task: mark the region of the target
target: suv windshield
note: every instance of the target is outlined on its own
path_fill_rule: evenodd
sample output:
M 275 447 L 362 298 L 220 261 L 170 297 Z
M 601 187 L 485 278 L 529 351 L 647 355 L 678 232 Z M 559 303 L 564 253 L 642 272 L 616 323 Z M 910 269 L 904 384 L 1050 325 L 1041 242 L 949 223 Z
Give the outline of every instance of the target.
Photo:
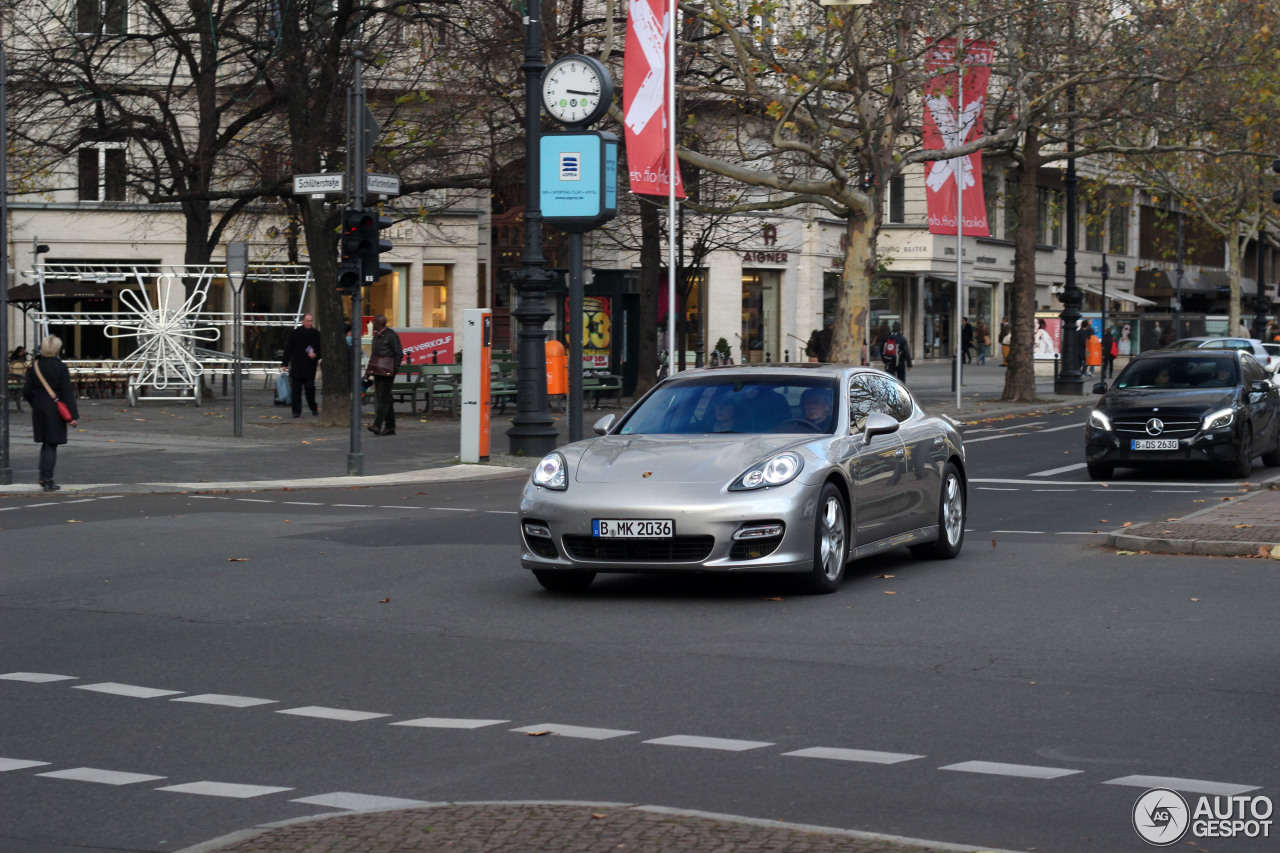
M 1218 357 L 1194 358 L 1171 358 L 1149 357 L 1131 361 L 1116 381 L 1116 388 L 1163 388 L 1182 389 L 1235 387 L 1238 383 L 1239 371 L 1235 359 Z
M 660 387 L 627 416 L 618 433 L 626 435 L 652 434 L 775 433 L 832 433 L 835 422 L 834 406 L 836 381 L 828 377 L 750 377 L 714 374 L 670 381 Z

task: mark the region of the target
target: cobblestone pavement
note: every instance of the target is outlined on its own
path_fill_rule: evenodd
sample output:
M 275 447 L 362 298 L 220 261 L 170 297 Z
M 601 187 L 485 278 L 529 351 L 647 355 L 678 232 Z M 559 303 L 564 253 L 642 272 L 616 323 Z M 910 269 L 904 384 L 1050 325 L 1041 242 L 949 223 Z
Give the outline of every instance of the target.
M 271 828 L 260 828 L 186 849 L 180 853 L 412 853 L 601 853 L 763 853 L 776 850 L 791 853 L 977 853 L 990 848 L 934 843 L 879 835 L 657 808 L 621 805 L 480 803 L 447 805 L 371 813 L 360 813 L 297 821 Z

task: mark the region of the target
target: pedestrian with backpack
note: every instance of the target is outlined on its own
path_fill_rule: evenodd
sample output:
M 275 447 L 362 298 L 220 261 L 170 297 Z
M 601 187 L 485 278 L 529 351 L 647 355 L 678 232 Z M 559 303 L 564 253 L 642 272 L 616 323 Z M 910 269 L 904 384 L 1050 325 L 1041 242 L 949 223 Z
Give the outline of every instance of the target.
M 881 347 L 881 357 L 884 363 L 884 370 L 898 378 L 901 382 L 905 383 L 907 370 L 912 367 L 912 360 L 909 345 L 906 338 L 901 332 L 901 324 L 896 322 L 892 325 L 892 330 L 884 340 Z

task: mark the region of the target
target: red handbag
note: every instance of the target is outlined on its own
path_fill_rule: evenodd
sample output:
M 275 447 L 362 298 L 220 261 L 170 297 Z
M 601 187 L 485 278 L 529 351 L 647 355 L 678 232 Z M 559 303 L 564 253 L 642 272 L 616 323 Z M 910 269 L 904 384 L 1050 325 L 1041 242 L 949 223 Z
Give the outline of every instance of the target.
M 33 368 L 37 377 L 49 395 L 54 401 L 58 412 L 63 421 L 69 423 L 75 419 L 72 414 L 68 406 L 57 397 L 39 370 L 38 363 L 34 363 Z

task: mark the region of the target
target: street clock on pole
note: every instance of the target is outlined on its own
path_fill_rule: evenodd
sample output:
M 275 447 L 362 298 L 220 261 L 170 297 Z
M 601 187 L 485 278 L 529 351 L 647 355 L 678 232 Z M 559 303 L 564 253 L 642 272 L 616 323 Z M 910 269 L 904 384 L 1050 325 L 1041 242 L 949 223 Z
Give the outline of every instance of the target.
M 595 122 L 605 115 L 613 99 L 613 82 L 608 69 L 599 61 L 583 55 L 567 55 L 555 61 L 545 72 L 542 83 L 542 98 L 545 109 L 558 123 L 573 127 L 585 127 Z

